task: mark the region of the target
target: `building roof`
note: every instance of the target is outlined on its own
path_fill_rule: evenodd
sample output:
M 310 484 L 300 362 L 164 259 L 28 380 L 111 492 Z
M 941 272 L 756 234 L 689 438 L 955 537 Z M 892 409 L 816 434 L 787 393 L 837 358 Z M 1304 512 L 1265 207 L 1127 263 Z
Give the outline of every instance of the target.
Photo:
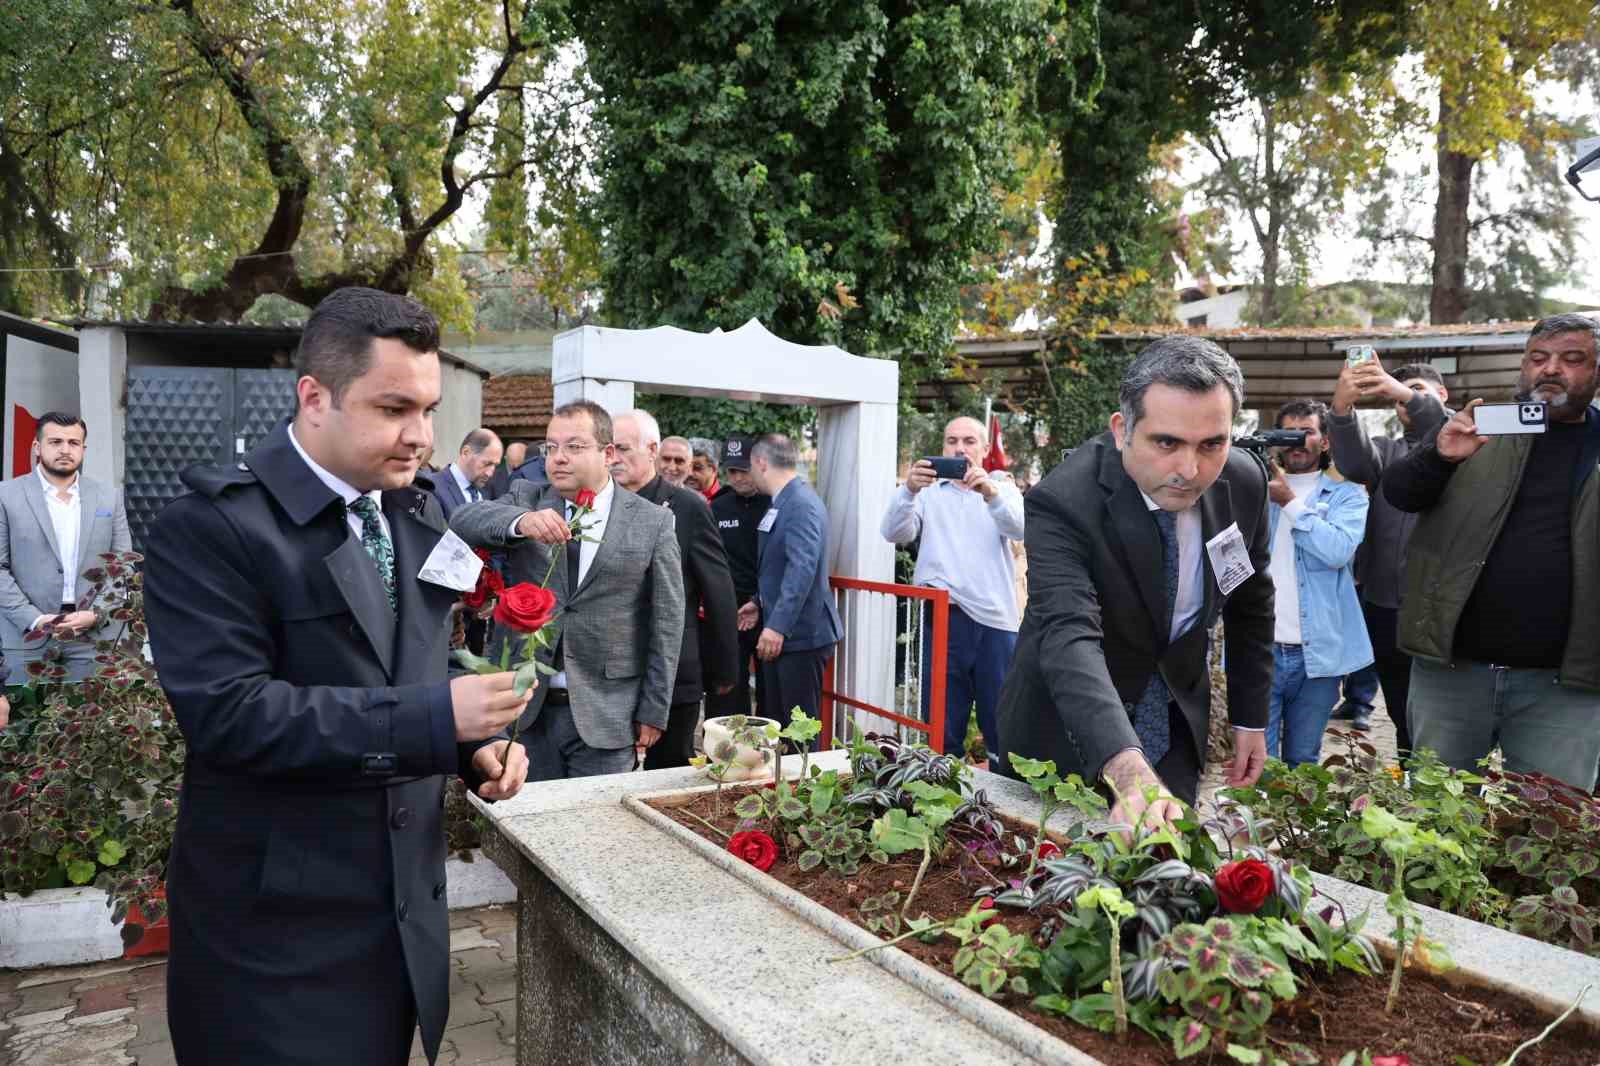
M 96 329 L 119 329 L 128 334 L 162 335 L 179 337 L 234 338 L 261 341 L 278 341 L 289 345 L 297 342 L 304 326 L 302 322 L 250 323 L 183 321 L 177 322 L 134 319 L 100 319 L 74 318 L 52 320 L 73 330 Z M 440 349 L 441 359 L 486 378 L 490 378 L 490 371 L 449 351 Z
M 1463 398 L 1510 399 L 1518 383 L 1521 357 L 1534 321 L 1471 324 L 1376 327 L 1191 328 L 1179 325 L 1117 325 L 1095 336 L 1093 340 L 1135 346 L 1166 336 L 1193 336 L 1215 341 L 1237 359 L 1246 378 L 1246 406 L 1271 409 L 1293 398 L 1331 396 L 1347 346 L 1370 343 L 1389 367 L 1412 362 L 1435 362 L 1452 393 Z M 998 374 L 1006 385 L 1020 384 L 1037 374 L 1039 357 L 1064 336 L 1058 331 L 1035 331 L 965 338 L 956 342 L 957 357 L 965 369 L 946 379 L 918 384 L 917 403 L 925 408 L 954 390 Z
M 549 421 L 553 407 L 553 383 L 549 374 L 512 374 L 492 377 L 483 385 L 483 423 L 487 428 L 507 427 L 516 428 L 523 432 L 542 431 Z
M 74 353 L 78 352 L 78 343 L 76 335 L 46 323 L 0 311 L 0 335 L 14 335 L 47 346 Z

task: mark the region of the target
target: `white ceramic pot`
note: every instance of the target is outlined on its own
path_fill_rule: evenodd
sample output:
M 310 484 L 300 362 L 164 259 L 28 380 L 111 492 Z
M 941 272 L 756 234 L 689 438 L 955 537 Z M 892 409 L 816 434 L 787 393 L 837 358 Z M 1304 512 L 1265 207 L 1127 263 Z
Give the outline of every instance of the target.
M 740 716 L 723 716 L 706 719 L 703 727 L 702 750 L 713 763 L 718 761 L 717 751 L 725 744 L 732 744 L 735 750 L 731 762 L 735 765 L 723 780 L 727 782 L 762 779 L 770 776 L 773 757 L 771 745 L 765 741 L 764 732 L 769 725 L 778 726 L 774 720 L 752 716 L 743 716 L 747 730 L 752 730 L 762 739 L 755 745 L 735 741 L 731 720 Z

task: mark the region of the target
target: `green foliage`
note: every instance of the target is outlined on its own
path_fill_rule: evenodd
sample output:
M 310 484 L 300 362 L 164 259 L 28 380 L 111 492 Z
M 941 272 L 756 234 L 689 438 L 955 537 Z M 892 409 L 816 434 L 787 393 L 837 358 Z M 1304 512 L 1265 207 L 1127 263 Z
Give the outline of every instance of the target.
M 96 672 L 80 683 L 65 682 L 61 640 L 51 636 L 41 661 L 29 665 L 30 684 L 11 690 L 13 722 L 0 735 L 0 892 L 26 895 L 38 889 L 91 883 L 107 892 L 112 921 L 122 921 L 131 905 L 137 905 L 148 922 L 165 915 L 165 902 L 154 894 L 162 884 L 176 819 L 185 748 L 176 720 L 142 652 L 147 635 L 137 554 L 104 555 L 102 565 L 86 570 L 96 603 L 112 626 L 110 639 L 98 642 Z M 124 938 L 136 941 L 143 928 L 133 923 L 124 927 Z
M 957 321 L 959 288 L 971 276 L 974 253 L 995 243 L 998 211 L 993 189 L 1011 183 L 1015 149 L 1028 132 L 1027 98 L 1039 62 L 1069 63 L 1094 51 L 1093 5 L 1035 0 L 986 3 L 927 0 L 895 5 L 834 0 L 798 7 L 769 0 L 734 5 L 684 0 L 662 3 L 584 1 L 572 7 L 601 98 L 596 113 L 601 134 L 599 212 L 605 233 L 605 315 L 618 325 L 739 326 L 753 316 L 790 341 L 834 343 L 864 353 L 924 352 L 937 362 L 947 350 Z M 918 369 L 903 355 L 901 380 L 909 385 Z
M 636 405 L 656 416 L 664 434 L 706 438 L 720 442 L 731 434 L 759 435 L 774 432 L 784 434 L 801 444 L 815 427 L 815 409 L 809 406 L 759 403 L 721 399 L 642 393 L 636 396 Z

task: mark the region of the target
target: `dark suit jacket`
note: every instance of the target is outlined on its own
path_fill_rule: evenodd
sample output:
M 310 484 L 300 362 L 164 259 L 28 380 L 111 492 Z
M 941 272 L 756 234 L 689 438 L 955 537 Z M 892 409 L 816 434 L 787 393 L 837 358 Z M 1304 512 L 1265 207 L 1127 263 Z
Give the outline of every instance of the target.
M 451 469 L 449 463 L 431 476 L 432 492 L 442 508 L 442 515 L 447 522 L 456 509 L 471 501 L 460 488 Z M 485 499 L 493 498 L 487 486 L 482 493 Z
M 506 490 L 509 491 L 509 481 L 520 480 L 527 480 L 538 486 L 545 486 L 550 484 L 545 467 L 545 458 L 541 455 L 536 455 L 514 470 L 510 472 Z M 507 493 L 503 490 L 492 498 L 498 499 Z
M 449 609 L 459 594 L 415 576 L 446 528 L 425 480 L 381 496 L 396 558 L 397 611 L 390 608 L 378 571 L 347 523 L 345 507 L 301 459 L 281 424 L 237 468 L 194 468 L 182 476 L 191 491 L 165 507 L 146 538 L 144 596 L 156 666 L 188 747 L 178 825 L 166 877 L 172 917 L 170 1026 L 181 1062 L 370 1061 L 357 1040 L 402 997 L 413 996 L 430 1058 L 439 1047 L 448 1009 L 448 918 L 444 896 L 443 775 L 460 773 L 475 787 L 469 759 L 480 744 L 458 745 L 446 672 Z
M 764 626 L 784 635 L 784 652 L 816 650 L 834 645 L 842 638 L 842 625 L 828 581 L 827 512 L 820 498 L 803 479 L 796 477 L 774 498 L 766 516 L 773 519 L 770 529 L 758 537 L 758 586 Z
M 708 504 L 700 493 L 671 485 L 658 476 L 639 490 L 639 497 L 667 508 L 674 515 L 676 535 L 682 560 L 685 601 L 685 626 L 673 698 L 674 704 L 699 701 L 706 688 L 715 689 L 737 682 L 739 647 L 736 619 L 737 603 L 726 550 Z M 703 605 L 704 621 L 698 618 Z
M 1219 612 L 1225 621 L 1230 721 L 1248 727 L 1265 726 L 1273 671 L 1274 591 L 1268 568 L 1270 542 L 1265 473 L 1257 460 L 1237 449 L 1230 454 L 1219 478 L 1200 498 L 1203 542 L 1236 522 L 1256 573 L 1225 598 L 1220 595 L 1208 556 L 1204 562 L 1204 605 L 1200 618 L 1182 637 L 1170 644 L 1160 534 L 1138 487 L 1126 473 L 1109 432 L 1078 448 L 1024 497 L 1029 596 L 1027 608 L 998 708 L 1001 751 L 995 765 L 1010 774 L 1009 753 L 1054 760 L 1061 774 L 1077 773 L 1092 782 L 1112 755 L 1138 745 L 1131 714 L 1153 671 L 1160 668 L 1186 721 L 1203 765 L 1210 708 L 1210 687 L 1206 659 L 1207 637 Z M 1193 783 L 1167 782 L 1178 793 L 1192 792 Z

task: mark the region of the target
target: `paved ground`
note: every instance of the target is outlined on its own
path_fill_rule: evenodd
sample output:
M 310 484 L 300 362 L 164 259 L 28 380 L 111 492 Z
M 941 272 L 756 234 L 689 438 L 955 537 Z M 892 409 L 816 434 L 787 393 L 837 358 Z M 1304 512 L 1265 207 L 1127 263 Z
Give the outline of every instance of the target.
M 163 959 L 112 962 L 51 970 L 0 971 L 0 1066 L 171 1066 L 174 1062 L 165 1017 L 166 967 Z M 485 907 L 451 914 L 451 1014 L 438 1061 L 443 1066 L 512 1066 L 515 1059 L 515 910 L 510 907 Z M 425 1063 L 416 1045 L 412 1063 Z

